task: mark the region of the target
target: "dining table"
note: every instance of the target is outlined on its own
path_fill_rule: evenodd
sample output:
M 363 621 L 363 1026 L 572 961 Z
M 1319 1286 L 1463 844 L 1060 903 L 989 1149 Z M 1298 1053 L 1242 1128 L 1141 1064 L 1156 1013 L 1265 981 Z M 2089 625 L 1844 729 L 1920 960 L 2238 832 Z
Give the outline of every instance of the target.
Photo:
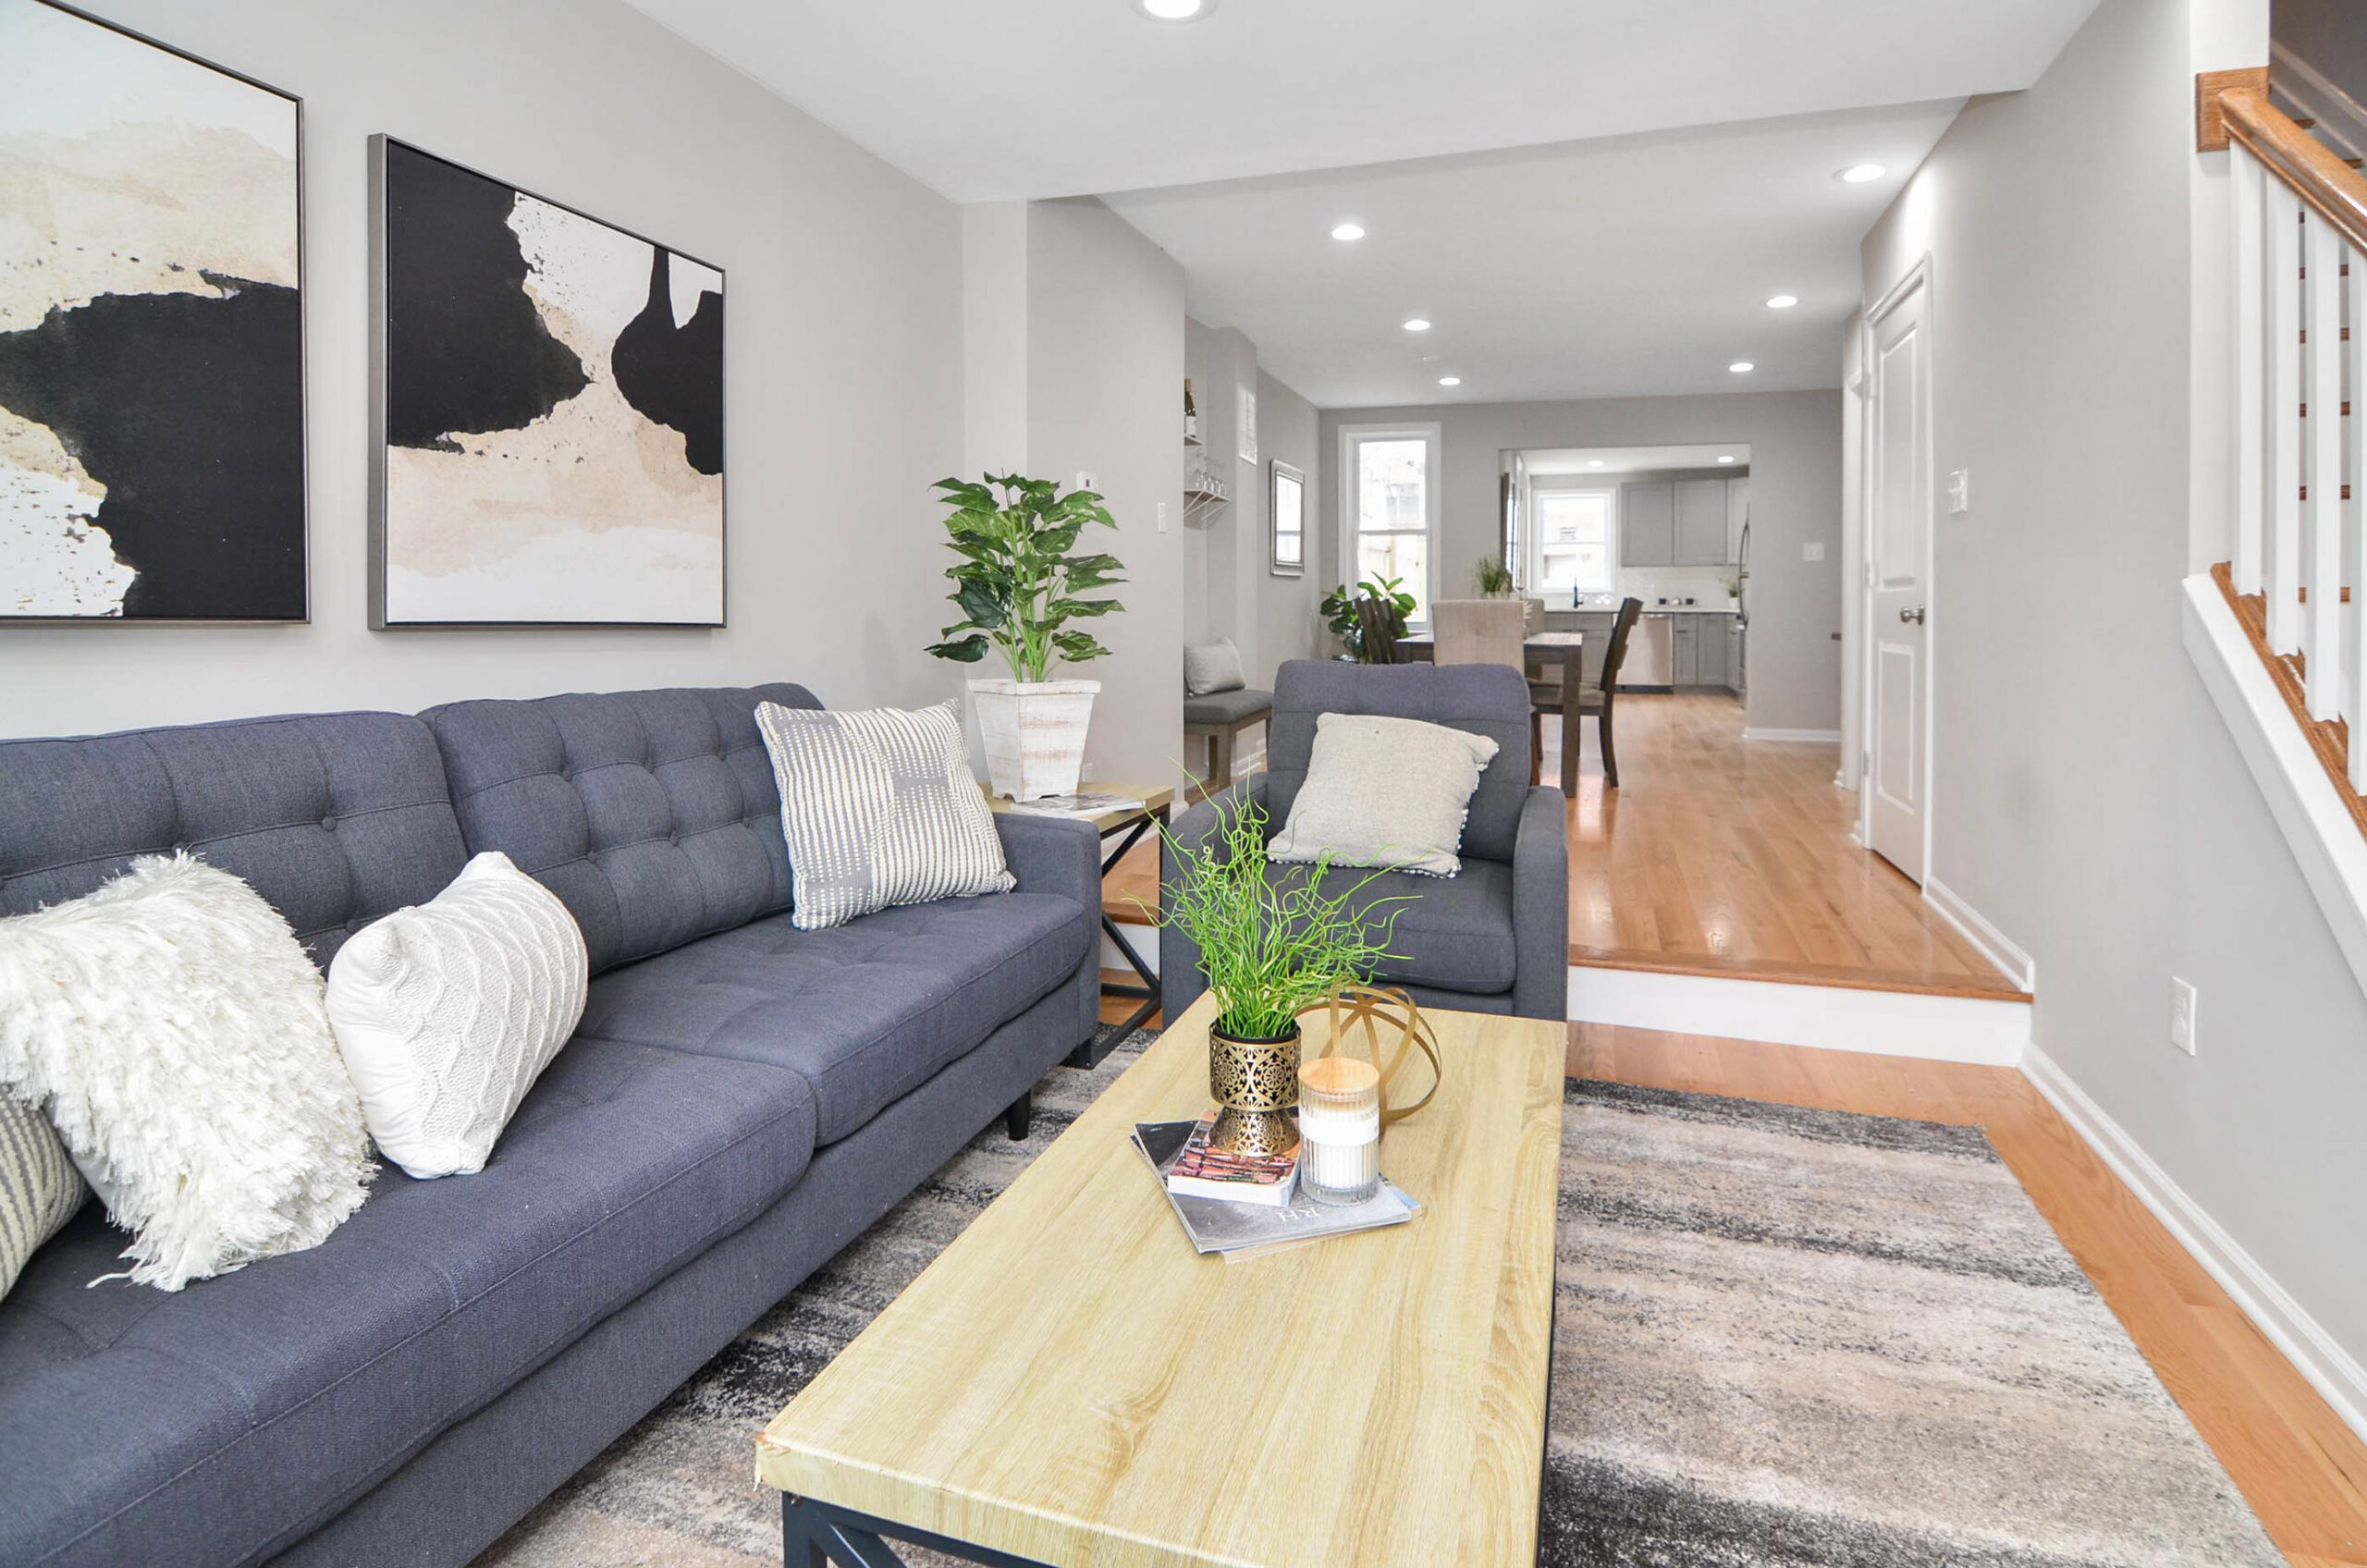
M 1576 798 L 1579 772 L 1582 660 L 1586 638 L 1584 632 L 1543 631 L 1527 633 L 1523 643 L 1526 680 L 1529 668 L 1558 666 L 1561 670 L 1559 712 L 1562 719 L 1561 763 L 1561 787 L 1565 796 Z M 1406 634 L 1396 641 L 1400 662 L 1435 662 L 1436 641 L 1429 632 Z

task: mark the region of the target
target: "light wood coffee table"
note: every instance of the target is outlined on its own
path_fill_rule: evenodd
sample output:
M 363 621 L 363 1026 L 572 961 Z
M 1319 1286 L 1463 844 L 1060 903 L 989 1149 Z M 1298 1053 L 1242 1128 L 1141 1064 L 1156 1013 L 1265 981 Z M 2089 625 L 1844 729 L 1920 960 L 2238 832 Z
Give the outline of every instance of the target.
M 1476 1566 L 1534 1563 L 1546 1411 L 1564 1040 L 1561 1024 L 1434 1011 L 1445 1080 L 1434 1104 L 1387 1134 L 1383 1169 L 1425 1207 L 1410 1225 L 1340 1237 L 1239 1263 L 1196 1255 L 1127 1135 L 1134 1122 L 1196 1115 L 1207 1102 L 1205 1041 L 1213 999 L 1204 996 L 767 1427 L 756 1442 L 758 1478 L 783 1491 L 787 1563 L 875 1568 L 898 1562 L 883 1535 L 987 1564 L 1126 1568 L 1143 1564 Z

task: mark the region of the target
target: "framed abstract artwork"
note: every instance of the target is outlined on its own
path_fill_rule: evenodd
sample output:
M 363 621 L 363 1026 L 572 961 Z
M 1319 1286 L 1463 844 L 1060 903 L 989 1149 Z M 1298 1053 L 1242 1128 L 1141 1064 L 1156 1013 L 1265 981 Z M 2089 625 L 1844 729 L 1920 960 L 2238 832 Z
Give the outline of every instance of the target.
M 300 101 L 289 94 L 45 0 L 0 0 L 0 619 L 57 621 L 303 621 L 307 613 Z
M 724 274 L 717 267 L 383 135 L 373 138 L 372 626 L 378 628 L 472 625 L 723 625 L 725 613 Z
M 1288 577 L 1303 576 L 1305 569 L 1306 478 L 1303 472 L 1276 459 L 1269 466 L 1269 575 Z

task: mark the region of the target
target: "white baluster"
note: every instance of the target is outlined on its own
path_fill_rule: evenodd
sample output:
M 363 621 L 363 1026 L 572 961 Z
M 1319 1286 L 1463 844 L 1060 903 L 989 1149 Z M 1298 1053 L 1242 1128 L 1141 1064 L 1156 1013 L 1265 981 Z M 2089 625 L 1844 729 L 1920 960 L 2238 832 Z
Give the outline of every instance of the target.
M 2341 715 L 2343 540 L 2342 521 L 2342 447 L 2341 235 L 2333 226 L 2311 214 L 2304 225 L 2306 268 L 2303 310 L 2308 340 L 2302 346 L 2306 496 L 2304 503 L 2305 688 L 2311 717 L 2324 722 Z
M 2231 271 L 2234 292 L 2234 531 L 2231 569 L 2236 592 L 2246 594 L 2261 594 L 2263 569 L 2262 531 L 2263 500 L 2263 230 L 2268 184 L 2264 168 L 2249 150 L 2237 142 L 2230 147 L 2233 251 Z
M 2300 254 L 2301 202 L 2280 183 L 2271 189 L 2265 206 L 2265 259 L 2269 378 L 2265 388 L 2267 448 L 2263 469 L 2268 555 L 2263 584 L 2266 605 L 2266 632 L 2272 652 L 2281 655 L 2300 652 L 2302 634 L 2299 589 L 2300 578 L 2300 374 L 2301 292 Z
M 2348 554 L 2352 571 L 2351 648 L 2353 666 L 2349 709 L 2349 776 L 2353 789 L 2367 793 L 2367 403 L 2361 400 L 2367 394 L 2367 251 L 2346 246 L 2345 256 L 2349 276 L 2342 281 L 2349 338 L 2343 346 L 2350 414 L 2340 422 L 2345 430 L 2345 475 L 2350 494 L 2343 508 L 2343 528 L 2349 544 Z

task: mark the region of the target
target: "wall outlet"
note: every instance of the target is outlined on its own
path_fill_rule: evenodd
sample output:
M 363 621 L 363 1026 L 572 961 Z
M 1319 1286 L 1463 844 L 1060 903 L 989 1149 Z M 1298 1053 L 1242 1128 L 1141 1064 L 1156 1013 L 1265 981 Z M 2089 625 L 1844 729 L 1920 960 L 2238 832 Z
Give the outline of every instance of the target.
M 1962 515 L 1969 513 L 1969 467 L 1950 471 L 1947 476 L 1946 486 L 1948 511 L 1951 515 Z
M 2194 986 L 2182 978 L 2173 976 L 2171 983 L 2171 1013 L 2170 1033 L 2172 1044 L 2189 1056 L 2195 1056 L 2197 1049 L 2197 991 Z
M 1094 781 L 1096 769 L 1090 762 L 1081 764 L 1079 777 L 1081 785 Z
M 1158 533 L 1165 534 L 1169 529 L 1169 504 L 1163 500 L 1157 503 L 1156 509 L 1156 525 Z
M 1814 563 L 1824 561 L 1825 557 L 1825 547 L 1823 542 L 1809 542 L 1802 545 L 1802 558 L 1804 562 Z

